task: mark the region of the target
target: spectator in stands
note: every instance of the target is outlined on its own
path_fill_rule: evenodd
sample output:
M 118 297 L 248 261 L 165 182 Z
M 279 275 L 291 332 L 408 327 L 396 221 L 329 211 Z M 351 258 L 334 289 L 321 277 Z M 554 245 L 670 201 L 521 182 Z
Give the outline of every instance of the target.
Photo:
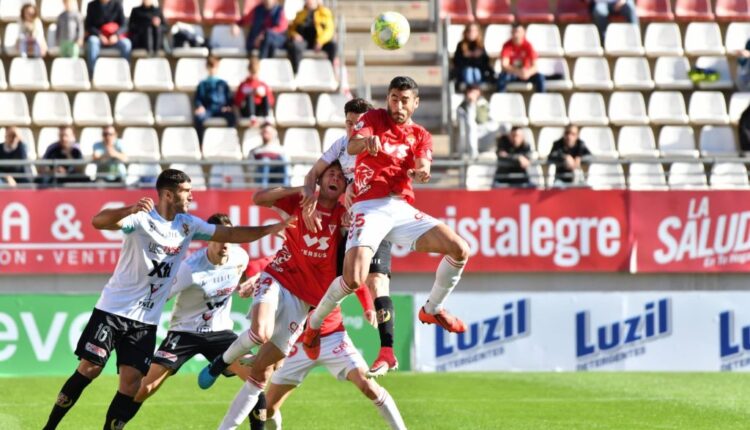
M 235 95 L 234 103 L 242 118 L 248 118 L 252 127 L 256 126 L 260 118 L 270 117 L 275 102 L 273 93 L 270 87 L 258 78 L 259 68 L 259 61 L 257 57 L 252 57 L 249 62 L 248 77 L 240 85 Z
M 21 8 L 18 24 L 18 37 L 17 46 L 19 53 L 22 57 L 42 57 L 46 55 L 47 49 L 46 38 L 42 22 L 38 15 L 37 9 L 35 5 L 30 3 L 25 3 Z
M 0 160 L 6 161 L 8 160 L 21 161 L 28 160 L 28 154 L 26 146 L 21 140 L 18 131 L 16 127 L 11 126 L 5 128 L 5 140 L 0 149 Z M 12 187 L 20 183 L 27 183 L 30 176 L 31 170 L 29 166 L 0 166 L 0 182 Z
M 528 169 L 531 165 L 530 161 L 531 151 L 531 147 L 524 139 L 524 135 L 523 130 L 519 127 L 513 126 L 509 134 L 500 136 L 497 142 L 497 149 L 496 154 L 498 159 L 494 182 L 494 186 L 503 185 L 511 185 L 522 186 L 530 184 Z
M 589 2 L 593 22 L 598 29 L 601 41 L 604 42 L 610 15 L 619 15 L 625 18 L 626 22 L 636 25 L 639 24 L 636 8 L 634 0 L 585 0 Z
M 316 52 L 324 51 L 329 59 L 333 64 L 337 54 L 337 45 L 334 40 L 335 28 L 332 12 L 318 0 L 305 0 L 304 6 L 296 15 L 288 30 L 288 43 L 287 50 L 294 72 L 296 73 L 305 49 L 310 49 Z
M 43 156 L 43 160 L 82 160 L 83 156 L 76 142 L 72 127 L 68 126 L 63 126 L 59 128 L 59 140 L 48 147 Z M 58 164 L 54 166 L 45 166 L 46 174 L 41 180 L 42 183 L 48 184 L 78 182 L 89 182 L 84 174 L 84 165 Z
M 194 104 L 195 108 L 194 113 L 194 125 L 201 141 L 205 130 L 204 123 L 208 118 L 217 117 L 224 118 L 229 127 L 234 127 L 236 123 L 236 118 L 233 109 L 233 101 L 229 87 L 226 81 L 216 76 L 218 71 L 220 61 L 218 57 L 209 56 L 206 62 L 208 77 L 200 82 L 196 90 Z
M 737 58 L 737 87 L 739 91 L 746 91 L 750 90 L 750 39 L 746 41 L 745 48 L 729 54 L 736 54 Z
M 564 130 L 564 134 L 561 138 L 554 142 L 547 161 L 556 165 L 555 177 L 555 182 L 570 183 L 574 182 L 576 170 L 580 169 L 582 157 L 592 155 L 583 141 L 579 139 L 579 130 L 577 126 L 573 125 L 567 125 Z
M 99 56 L 100 51 L 102 47 L 113 47 L 118 49 L 122 57 L 129 61 L 131 53 L 131 41 L 123 36 L 126 30 L 125 23 L 125 17 L 121 1 L 117 0 L 94 0 L 87 4 L 87 11 L 85 19 L 85 28 L 87 36 L 87 51 L 86 55 L 89 72 L 93 74 L 95 64 Z
M 282 6 L 275 0 L 264 0 L 251 10 L 246 16 L 242 17 L 232 29 L 233 32 L 236 36 L 240 31 L 240 26 L 249 26 L 247 33 L 246 49 L 249 54 L 254 49 L 258 49 L 258 57 L 265 58 L 273 57 L 276 49 L 280 49 L 284 47 L 287 39 L 286 34 L 288 27 L 288 23 Z
M 261 127 L 261 131 L 262 145 L 253 149 L 249 155 L 255 160 L 265 161 L 257 167 L 254 180 L 259 186 L 265 188 L 271 185 L 288 186 L 290 178 L 288 164 L 278 165 L 273 165 L 269 163 L 264 163 L 267 161 L 288 163 L 288 157 L 284 148 L 279 143 L 276 130 L 271 124 L 266 122 Z
M 480 88 L 477 84 L 471 84 L 466 88 L 464 101 L 459 106 L 457 110 L 457 117 L 459 128 L 459 144 L 461 145 L 460 152 L 473 159 L 477 157 L 479 152 L 479 141 L 482 135 L 487 133 L 486 126 L 489 121 L 489 102 L 482 96 Z
M 97 179 L 107 182 L 123 182 L 126 175 L 126 169 L 125 164 L 128 160 L 127 156 L 123 153 L 121 143 L 118 138 L 116 129 L 112 126 L 103 127 L 102 134 L 102 141 L 94 144 L 92 157 L 97 166 Z
M 545 92 L 545 79 L 543 75 L 537 71 L 536 61 L 538 56 L 532 45 L 525 37 L 525 28 L 519 24 L 514 24 L 512 30 L 512 36 L 503 46 L 500 55 L 502 69 L 497 82 L 497 88 L 498 92 L 504 92 L 508 84 L 512 82 L 529 82 L 533 84 L 536 92 Z
M 478 23 L 471 23 L 466 26 L 463 33 L 463 38 L 458 44 L 456 48 L 453 61 L 454 69 L 456 76 L 456 86 L 457 90 L 462 87 L 462 84 L 467 85 L 480 84 L 490 79 L 494 79 L 494 72 L 490 64 L 490 60 L 484 45 L 481 29 Z
M 133 49 L 146 49 L 150 56 L 164 49 L 164 40 L 163 36 L 167 30 L 167 24 L 161 9 L 157 6 L 155 6 L 153 0 L 143 0 L 142 5 L 133 8 L 128 23 L 128 35 L 132 42 Z
M 740 149 L 741 152 L 746 153 L 750 152 L 750 104 L 743 112 L 740 117 L 738 122 L 738 126 Z
M 77 58 L 79 57 L 80 50 L 83 46 L 84 32 L 83 18 L 78 9 L 78 4 L 76 0 L 64 0 L 64 11 L 57 17 L 56 40 L 59 50 L 60 57 Z

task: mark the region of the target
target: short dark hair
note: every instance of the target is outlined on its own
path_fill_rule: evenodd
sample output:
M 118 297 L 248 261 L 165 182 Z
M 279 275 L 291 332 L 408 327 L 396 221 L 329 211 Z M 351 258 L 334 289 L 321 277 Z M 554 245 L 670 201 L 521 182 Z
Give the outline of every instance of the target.
M 417 83 L 411 78 L 407 76 L 397 76 L 391 80 L 388 88 L 388 92 L 395 89 L 400 91 L 411 90 L 415 96 L 418 96 L 419 89 Z
M 516 22 L 511 25 L 511 30 L 513 31 L 519 28 L 525 28 L 522 23 Z
M 318 181 L 322 180 L 323 175 L 330 169 L 333 168 L 338 168 L 342 170 L 343 173 L 343 168 L 339 160 L 337 160 L 339 159 L 335 160 L 326 167 L 318 179 Z
M 207 223 L 215 225 L 232 226 L 232 223 L 228 215 L 223 213 L 216 213 L 207 218 Z
M 206 60 L 206 67 L 208 68 L 212 68 L 218 65 L 221 59 L 213 55 L 209 55 Z
M 167 189 L 173 190 L 177 188 L 180 184 L 187 182 L 191 182 L 190 177 L 185 173 L 179 170 L 173 169 L 165 169 L 158 177 L 156 183 L 156 188 L 158 192 Z
M 522 131 L 522 127 L 518 126 L 513 126 L 510 131 L 511 133 L 517 131 Z
M 363 114 L 373 109 L 373 105 L 365 99 L 359 98 L 354 98 L 346 103 L 344 107 L 345 114 L 354 113 L 359 114 Z

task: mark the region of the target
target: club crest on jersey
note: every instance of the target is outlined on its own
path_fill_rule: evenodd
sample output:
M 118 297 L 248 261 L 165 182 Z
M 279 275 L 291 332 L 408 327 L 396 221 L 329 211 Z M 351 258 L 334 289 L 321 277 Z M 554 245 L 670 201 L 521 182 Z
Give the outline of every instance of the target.
M 336 230 L 337 226 L 335 225 L 328 225 L 328 229 L 329 227 L 330 234 L 334 234 Z
M 188 224 L 184 223 L 182 223 L 182 228 L 185 236 L 189 234 L 189 228 Z
M 416 141 L 416 139 L 414 135 L 409 135 L 408 137 L 407 135 L 406 141 L 409 145 L 413 145 Z
M 370 185 L 369 184 L 374 175 L 374 170 L 371 168 L 363 164 L 359 164 L 355 170 L 355 176 L 354 181 L 357 193 L 357 195 L 360 195 L 370 189 Z

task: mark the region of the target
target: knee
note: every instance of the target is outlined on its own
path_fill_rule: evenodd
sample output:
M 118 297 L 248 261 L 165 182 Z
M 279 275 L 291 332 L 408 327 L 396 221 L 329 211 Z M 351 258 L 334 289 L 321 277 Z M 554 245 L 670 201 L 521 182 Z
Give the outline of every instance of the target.
M 103 367 L 92 363 L 82 359 L 77 369 L 78 372 L 87 378 L 92 380 L 96 378 L 102 373 Z
M 378 297 L 388 295 L 389 289 L 388 279 L 387 275 L 379 273 L 374 273 L 369 275 L 368 274 L 366 285 L 370 290 L 374 297 Z
M 141 386 L 141 376 L 136 378 L 123 378 L 120 382 L 119 391 L 126 395 L 134 397 L 138 394 Z
M 470 255 L 470 250 L 468 245 L 464 239 L 457 235 L 454 240 L 453 240 L 448 254 L 452 258 L 457 261 L 467 261 Z

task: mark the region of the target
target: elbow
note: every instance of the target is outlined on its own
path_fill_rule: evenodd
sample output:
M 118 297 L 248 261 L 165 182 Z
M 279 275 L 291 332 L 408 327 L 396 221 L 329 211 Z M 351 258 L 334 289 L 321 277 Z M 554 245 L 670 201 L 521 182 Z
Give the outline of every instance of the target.
M 101 219 L 98 218 L 98 216 L 94 216 L 91 221 L 92 226 L 96 229 L 99 230 L 103 230 L 105 227 L 101 220 Z

